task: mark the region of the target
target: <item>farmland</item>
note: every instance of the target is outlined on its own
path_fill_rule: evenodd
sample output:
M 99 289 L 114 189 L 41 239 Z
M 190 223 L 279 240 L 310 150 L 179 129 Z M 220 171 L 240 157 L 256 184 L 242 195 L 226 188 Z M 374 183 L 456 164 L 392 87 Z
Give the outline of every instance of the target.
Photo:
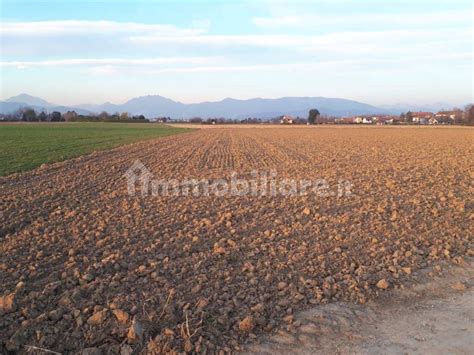
M 462 265 L 472 255 L 472 207 L 469 203 L 473 169 L 473 130 L 469 128 L 324 127 L 260 128 L 225 127 L 199 130 L 118 147 L 9 177 L 0 177 L 0 296 L 6 295 L 0 321 L 0 350 L 24 351 L 28 344 L 64 353 L 92 347 L 120 354 L 121 349 L 159 353 L 165 351 L 238 351 L 247 343 L 282 329 L 287 339 L 292 339 L 293 317 L 296 312 L 340 301 L 363 305 L 402 285 L 420 270 L 445 262 Z M 138 159 L 156 179 L 230 179 L 233 172 L 244 178 L 253 171 L 264 172 L 274 171 L 280 179 L 324 179 L 330 187 L 343 181 L 350 182 L 351 194 L 238 195 L 129 195 L 124 175 Z
M 184 130 L 161 125 L 120 123 L 81 123 L 73 124 L 0 124 L 0 176 L 31 169 L 46 163 L 61 161 L 92 152 L 98 150 L 102 150 L 146 139 L 174 134 L 185 131 Z

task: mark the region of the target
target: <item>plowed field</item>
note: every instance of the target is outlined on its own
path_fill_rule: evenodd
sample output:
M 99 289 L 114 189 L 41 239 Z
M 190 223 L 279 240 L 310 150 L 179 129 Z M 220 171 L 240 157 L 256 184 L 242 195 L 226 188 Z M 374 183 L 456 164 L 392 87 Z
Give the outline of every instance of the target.
M 321 127 L 281 128 L 229 128 L 205 129 L 116 148 L 23 173 L 0 178 L 0 351 L 28 351 L 33 346 L 66 353 L 92 347 L 98 353 L 185 351 L 234 351 L 264 334 L 269 334 L 283 323 L 291 323 L 294 312 L 338 300 L 361 303 L 399 286 L 416 271 L 441 260 L 457 263 L 472 254 L 473 218 L 472 190 L 474 145 L 474 130 L 469 128 Z M 332 189 L 342 180 L 352 183 L 351 193 L 343 196 L 333 194 L 220 196 L 129 195 L 124 174 L 136 160 L 140 160 L 156 179 L 230 179 L 232 172 L 247 178 L 252 171 L 265 172 L 275 171 L 279 179 L 324 179 Z

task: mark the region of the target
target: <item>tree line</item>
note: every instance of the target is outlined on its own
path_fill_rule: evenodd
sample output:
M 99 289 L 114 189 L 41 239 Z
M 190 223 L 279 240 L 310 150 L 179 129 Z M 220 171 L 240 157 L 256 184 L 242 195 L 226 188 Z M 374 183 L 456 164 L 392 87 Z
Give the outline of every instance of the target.
M 280 123 L 283 116 L 277 116 L 279 117 L 270 118 L 266 119 L 249 117 L 241 119 L 229 119 L 221 117 L 219 118 L 210 118 L 204 119 L 200 117 L 193 117 L 188 120 L 190 123 L 199 124 L 252 124 L 275 123 Z M 316 109 L 311 109 L 308 114 L 308 118 L 297 117 L 293 118 L 293 124 L 310 124 L 325 123 L 329 122 L 329 118 L 326 116 L 321 116 L 319 111 Z
M 29 108 L 21 108 L 10 114 L 1 114 L 0 117 L 3 121 L 36 122 L 149 122 L 144 115 L 129 115 L 127 112 L 110 114 L 104 111 L 99 114 L 81 115 L 74 111 L 68 111 L 64 113 L 58 111 L 48 112 L 42 111 L 38 113 L 33 109 Z
M 33 109 L 29 108 L 21 108 L 10 114 L 0 114 L 0 120 L 7 121 L 40 122 L 149 122 L 144 115 L 130 115 L 126 112 L 110 114 L 104 111 L 99 114 L 82 115 L 72 111 L 68 111 L 64 113 L 58 111 L 48 112 L 42 111 L 38 113 Z M 275 123 L 279 123 L 282 116 L 271 119 L 250 118 L 240 119 L 213 118 L 203 119 L 197 116 L 188 120 L 192 123 L 213 124 L 256 124 L 270 122 Z M 308 118 L 295 117 L 292 124 L 321 124 L 334 122 L 334 117 L 328 117 L 322 114 L 316 109 L 311 109 L 308 114 Z M 454 124 L 470 125 L 474 125 L 474 105 L 470 104 L 466 106 L 464 111 L 457 109 L 452 110 L 459 113 L 454 119 Z M 399 120 L 408 124 L 413 123 L 413 114 L 410 112 L 400 114 Z M 171 121 L 170 117 L 160 117 L 157 122 L 164 122 Z

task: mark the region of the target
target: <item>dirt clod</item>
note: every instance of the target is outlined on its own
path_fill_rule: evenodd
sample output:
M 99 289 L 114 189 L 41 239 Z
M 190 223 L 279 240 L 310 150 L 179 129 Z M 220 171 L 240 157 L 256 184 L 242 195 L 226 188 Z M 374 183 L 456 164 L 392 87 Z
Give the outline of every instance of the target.
M 389 284 L 387 280 L 386 279 L 382 279 L 377 282 L 376 287 L 380 289 L 387 289 L 389 286 Z
M 466 289 L 466 285 L 464 283 L 460 282 L 458 282 L 454 283 L 451 287 L 452 287 L 452 289 L 459 291 L 465 291 Z
M 125 311 L 118 309 L 116 309 L 112 311 L 119 323 L 123 324 L 127 324 L 129 320 L 129 315 Z
M 243 332 L 248 332 L 252 330 L 255 326 L 255 324 L 253 318 L 250 316 L 248 316 L 239 322 L 239 330 Z
M 143 335 L 144 331 L 142 324 L 138 320 L 134 319 L 129 329 L 127 334 L 127 338 L 129 343 L 134 343 L 139 342 L 143 339 Z
M 103 310 L 95 313 L 89 318 L 88 317 L 87 323 L 91 325 L 101 325 L 105 320 L 107 316 L 107 310 Z
M 5 313 L 10 313 L 15 311 L 16 309 L 15 299 L 15 295 L 14 293 L 10 293 L 10 294 L 3 296 L 0 297 L 0 314 Z

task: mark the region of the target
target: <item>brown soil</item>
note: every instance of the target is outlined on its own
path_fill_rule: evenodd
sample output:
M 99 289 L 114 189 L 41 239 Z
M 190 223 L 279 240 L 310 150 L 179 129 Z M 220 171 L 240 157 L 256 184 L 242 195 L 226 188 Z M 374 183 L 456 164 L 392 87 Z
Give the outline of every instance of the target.
M 365 303 L 403 284 L 415 271 L 444 260 L 457 264 L 472 254 L 472 209 L 473 129 L 342 128 L 242 129 L 231 127 L 204 130 L 131 145 L 44 167 L 31 172 L 0 178 L 0 351 L 25 352 L 33 346 L 66 353 L 88 348 L 85 353 L 161 352 L 170 349 L 191 351 L 242 350 L 244 345 L 279 329 L 295 312 L 334 302 Z M 139 158 L 157 178 L 228 178 L 233 170 L 243 175 L 254 169 L 261 171 L 276 169 L 280 178 L 314 179 L 324 178 L 332 185 L 343 179 L 353 182 L 353 195 L 341 198 L 311 195 L 292 197 L 149 196 L 145 198 L 128 196 L 123 173 Z
M 245 353 L 274 354 L 431 354 L 471 354 L 474 347 L 474 273 L 474 262 L 472 259 L 460 266 L 454 266 L 447 264 L 437 265 L 418 272 L 399 289 L 387 292 L 376 300 L 363 305 L 341 302 L 337 302 L 319 306 L 298 313 L 290 323 L 280 328 L 275 335 L 268 336 L 256 343 L 245 347 Z

